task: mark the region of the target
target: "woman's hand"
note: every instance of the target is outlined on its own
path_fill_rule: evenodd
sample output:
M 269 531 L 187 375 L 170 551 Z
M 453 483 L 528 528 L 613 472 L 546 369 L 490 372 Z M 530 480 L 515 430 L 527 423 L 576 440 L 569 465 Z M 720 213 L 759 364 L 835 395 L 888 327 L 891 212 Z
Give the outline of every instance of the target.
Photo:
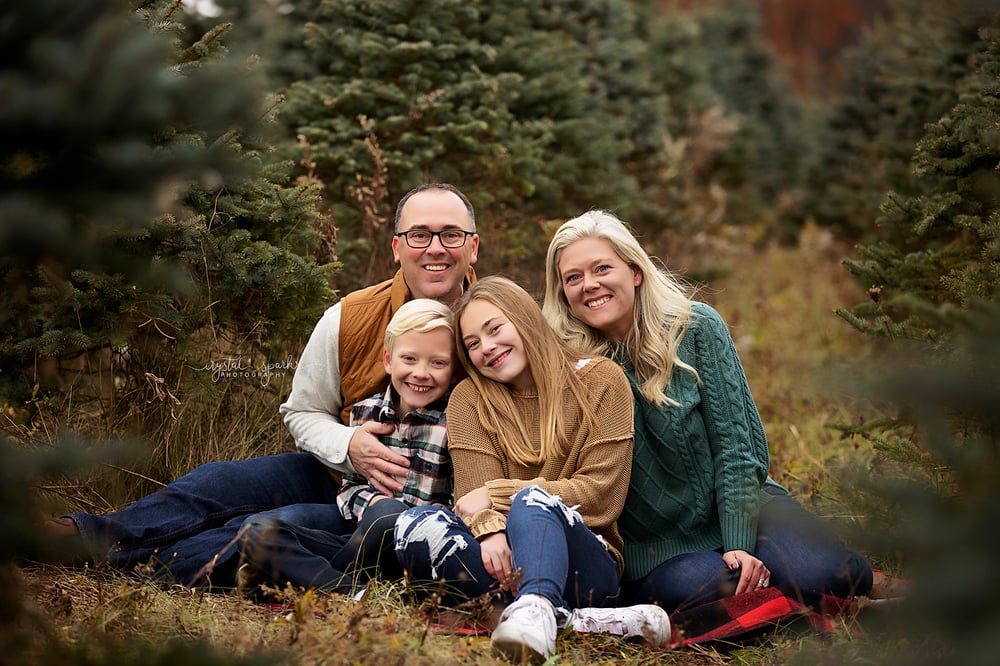
M 765 588 L 770 584 L 770 572 L 761 561 L 746 551 L 742 550 L 732 550 L 723 554 L 723 559 L 728 568 L 732 571 L 740 570 L 740 579 L 734 594 L 739 594 Z
M 512 556 L 504 531 L 485 536 L 480 542 L 481 551 L 483 564 L 487 572 L 499 582 L 502 589 L 516 596 L 517 592 L 517 583 L 512 571 Z
M 455 503 L 453 510 L 455 514 L 466 522 L 480 511 L 492 508 L 492 499 L 486 486 L 482 486 L 466 494 Z

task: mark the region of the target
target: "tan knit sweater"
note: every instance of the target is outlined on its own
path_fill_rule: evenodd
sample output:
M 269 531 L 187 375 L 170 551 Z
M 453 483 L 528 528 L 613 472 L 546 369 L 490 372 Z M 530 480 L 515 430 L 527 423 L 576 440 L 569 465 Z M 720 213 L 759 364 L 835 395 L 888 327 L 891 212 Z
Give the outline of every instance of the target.
M 477 408 L 479 392 L 469 379 L 464 380 L 454 389 L 447 408 L 448 447 L 451 454 L 455 477 L 455 499 L 485 485 L 489 488 L 493 508 L 477 513 L 470 522 L 470 528 L 477 539 L 504 529 L 513 494 L 530 485 L 537 485 L 550 494 L 559 496 L 565 505 L 577 508 L 588 528 L 604 539 L 622 569 L 622 542 L 616 524 L 628 490 L 633 442 L 633 401 L 631 388 L 621 368 L 607 358 L 592 358 L 578 370 L 578 375 L 596 407 L 596 425 L 590 430 L 582 426 L 582 412 L 567 388 L 563 403 L 568 412 L 564 423 L 574 424 L 568 434 L 569 450 L 567 455 L 526 467 L 511 460 L 500 446 L 496 435 L 487 431 L 481 424 Z M 514 403 L 536 441 L 540 439 L 540 409 L 537 393 L 533 391 L 514 391 Z

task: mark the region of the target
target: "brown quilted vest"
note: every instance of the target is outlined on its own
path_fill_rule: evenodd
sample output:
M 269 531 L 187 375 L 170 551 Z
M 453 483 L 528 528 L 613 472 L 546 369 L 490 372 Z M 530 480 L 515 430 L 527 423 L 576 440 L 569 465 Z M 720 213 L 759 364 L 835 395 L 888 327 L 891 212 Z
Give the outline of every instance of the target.
M 342 299 L 339 344 L 342 402 L 341 423 L 348 424 L 352 407 L 357 402 L 385 389 L 387 378 L 382 361 L 382 353 L 385 330 L 392 316 L 399 307 L 412 298 L 400 269 L 392 279 L 351 293 Z M 466 274 L 466 284 L 472 284 L 477 280 L 474 270 L 471 266 Z

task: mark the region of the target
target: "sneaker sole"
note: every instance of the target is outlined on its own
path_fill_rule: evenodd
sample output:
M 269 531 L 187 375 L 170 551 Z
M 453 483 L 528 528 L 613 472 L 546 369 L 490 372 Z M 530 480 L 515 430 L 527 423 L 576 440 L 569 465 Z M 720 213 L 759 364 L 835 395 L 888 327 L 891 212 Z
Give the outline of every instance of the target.
M 522 641 L 514 637 L 495 637 L 490 641 L 493 649 L 514 664 L 522 664 L 526 663 L 541 664 L 546 661 L 547 655 L 536 651 Z

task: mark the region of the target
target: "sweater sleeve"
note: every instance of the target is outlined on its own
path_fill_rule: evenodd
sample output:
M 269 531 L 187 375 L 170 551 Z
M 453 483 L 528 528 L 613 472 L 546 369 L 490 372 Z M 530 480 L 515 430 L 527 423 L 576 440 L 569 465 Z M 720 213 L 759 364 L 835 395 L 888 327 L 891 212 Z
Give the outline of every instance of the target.
M 767 477 L 769 464 L 766 439 L 762 424 L 732 338 L 725 323 L 717 311 L 705 304 L 693 303 L 693 323 L 689 332 L 695 336 L 696 365 L 701 381 L 703 415 L 715 469 L 717 506 L 720 518 L 723 546 L 726 551 L 738 549 L 754 553 L 759 512 L 759 491 Z
M 341 306 L 339 302 L 327 310 L 316 325 L 303 351 L 296 368 L 289 397 L 279 408 L 285 425 L 298 448 L 311 453 L 328 466 L 343 472 L 355 472 L 348 457 L 348 444 L 356 429 L 342 423 L 339 416 L 342 406 L 339 358 L 339 338 Z

